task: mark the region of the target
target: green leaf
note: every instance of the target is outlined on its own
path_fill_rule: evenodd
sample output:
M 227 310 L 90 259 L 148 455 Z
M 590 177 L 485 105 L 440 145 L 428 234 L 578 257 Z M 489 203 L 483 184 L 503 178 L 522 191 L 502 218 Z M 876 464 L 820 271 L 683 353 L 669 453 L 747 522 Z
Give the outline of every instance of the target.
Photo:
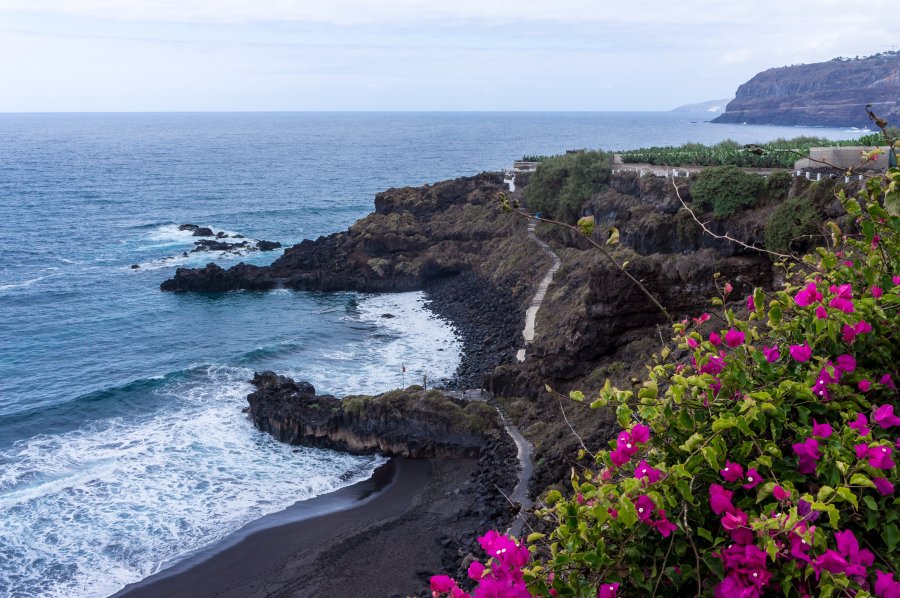
M 782 308 L 778 305 L 775 305 L 770 308 L 768 315 L 769 317 L 769 325 L 774 326 L 779 325 L 782 319 L 783 315 Z
M 712 431 L 717 432 L 731 428 L 737 425 L 736 419 L 728 417 L 730 418 L 717 418 L 712 424 Z
M 823 502 L 829 499 L 833 496 L 835 492 L 834 488 L 826 485 L 821 487 L 818 492 L 816 498 L 818 502 Z
M 609 234 L 608 238 L 606 242 L 607 245 L 613 245 L 618 244 L 620 239 L 620 235 L 619 230 L 615 227 L 610 227 Z
M 556 490 L 551 490 L 547 495 L 544 500 L 547 505 L 552 505 L 562 499 L 562 495 L 560 491 Z
M 623 496 L 620 500 L 619 516 L 618 520 L 622 522 L 626 527 L 630 528 L 634 526 L 638 519 L 636 508 L 629 498 Z
M 875 484 L 866 476 L 860 473 L 857 473 L 852 475 L 849 482 L 851 486 L 859 486 L 871 488 L 876 488 Z
M 900 538 L 900 532 L 897 525 L 893 523 L 891 523 L 884 526 L 882 536 L 889 550 L 893 554 Z
M 540 533 L 535 532 L 528 535 L 526 539 L 527 544 L 528 543 L 532 543 L 545 537 L 546 537 L 546 534 Z
M 878 506 L 872 496 L 863 496 L 863 500 L 867 507 L 872 511 L 879 511 Z
M 705 459 L 714 470 L 720 469 L 718 462 L 718 452 L 715 447 L 711 446 L 706 446 L 700 451 Z
M 710 532 L 704 528 L 701 527 L 696 529 L 697 534 L 711 543 L 713 542 L 713 538 Z
M 858 501 L 856 496 L 850 488 L 844 487 L 840 487 L 836 489 L 836 498 L 852 504 L 857 511 L 858 509 Z
M 686 442 L 682 444 L 679 448 L 685 452 L 692 452 L 698 444 L 699 444 L 703 441 L 703 437 L 698 433 L 694 433 L 688 438 Z
M 593 216 L 586 216 L 581 218 L 577 221 L 577 225 L 581 233 L 586 237 L 590 237 L 593 232 L 595 224 L 595 220 Z
M 585 397 L 583 391 L 574 390 L 569 393 L 569 398 L 574 401 L 583 402 Z

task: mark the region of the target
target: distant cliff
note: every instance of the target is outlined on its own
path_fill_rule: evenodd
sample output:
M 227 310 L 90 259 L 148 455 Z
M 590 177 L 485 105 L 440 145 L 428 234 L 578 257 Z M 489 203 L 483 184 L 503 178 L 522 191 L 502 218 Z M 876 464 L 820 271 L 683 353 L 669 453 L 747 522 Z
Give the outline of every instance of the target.
M 873 127 L 865 111 L 865 105 L 872 104 L 875 113 L 893 124 L 900 122 L 900 52 L 891 52 L 859 59 L 835 59 L 828 62 L 790 66 L 770 69 L 758 74 L 738 88 L 735 99 L 728 104 L 725 113 L 711 121 L 717 123 L 736 123 L 788 125 Z

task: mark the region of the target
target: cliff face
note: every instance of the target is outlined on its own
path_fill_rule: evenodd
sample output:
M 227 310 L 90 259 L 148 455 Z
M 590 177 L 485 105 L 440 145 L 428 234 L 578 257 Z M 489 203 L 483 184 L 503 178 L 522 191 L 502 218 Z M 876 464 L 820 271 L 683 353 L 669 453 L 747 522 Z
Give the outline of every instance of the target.
M 736 123 L 788 125 L 873 127 L 865 111 L 865 106 L 870 103 L 875 113 L 895 125 L 900 122 L 900 53 L 886 53 L 857 60 L 835 60 L 826 62 L 769 69 L 758 74 L 738 88 L 735 99 L 728 104 L 724 113 L 712 121 L 718 123 Z

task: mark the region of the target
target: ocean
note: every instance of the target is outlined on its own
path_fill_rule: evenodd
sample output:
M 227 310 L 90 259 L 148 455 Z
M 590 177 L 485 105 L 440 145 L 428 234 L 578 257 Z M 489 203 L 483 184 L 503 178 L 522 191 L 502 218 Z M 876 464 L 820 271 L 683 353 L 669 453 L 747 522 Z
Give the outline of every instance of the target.
M 0 114 L 0 401 L 0 596 L 108 596 L 271 512 L 367 478 L 382 459 L 282 445 L 255 430 L 242 413 L 253 372 L 268 369 L 312 382 L 321 394 L 377 393 L 421 380 L 449 378 L 459 363 L 461 345 L 451 325 L 429 314 L 420 293 L 381 295 L 279 291 L 200 295 L 163 293 L 158 286 L 180 266 L 271 262 L 280 252 L 190 253 L 196 237 L 178 227 L 185 222 L 286 245 L 343 230 L 373 209 L 373 195 L 382 190 L 507 168 L 524 154 L 556 154 L 572 148 L 630 149 L 640 146 L 733 140 L 745 143 L 809 134 L 849 140 L 862 134 L 854 130 L 709 124 L 706 115 L 669 113 L 202 113 L 198 114 Z

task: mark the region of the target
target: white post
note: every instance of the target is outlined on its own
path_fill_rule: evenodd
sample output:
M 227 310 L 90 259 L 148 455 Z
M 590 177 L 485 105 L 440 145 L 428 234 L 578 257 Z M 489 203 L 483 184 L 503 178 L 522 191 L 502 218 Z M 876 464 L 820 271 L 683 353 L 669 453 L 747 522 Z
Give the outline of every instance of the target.
M 807 180 L 811 180 L 810 173 L 806 171 L 805 176 Z
M 816 180 L 816 181 L 820 181 L 821 179 L 821 173 L 817 173 Z

